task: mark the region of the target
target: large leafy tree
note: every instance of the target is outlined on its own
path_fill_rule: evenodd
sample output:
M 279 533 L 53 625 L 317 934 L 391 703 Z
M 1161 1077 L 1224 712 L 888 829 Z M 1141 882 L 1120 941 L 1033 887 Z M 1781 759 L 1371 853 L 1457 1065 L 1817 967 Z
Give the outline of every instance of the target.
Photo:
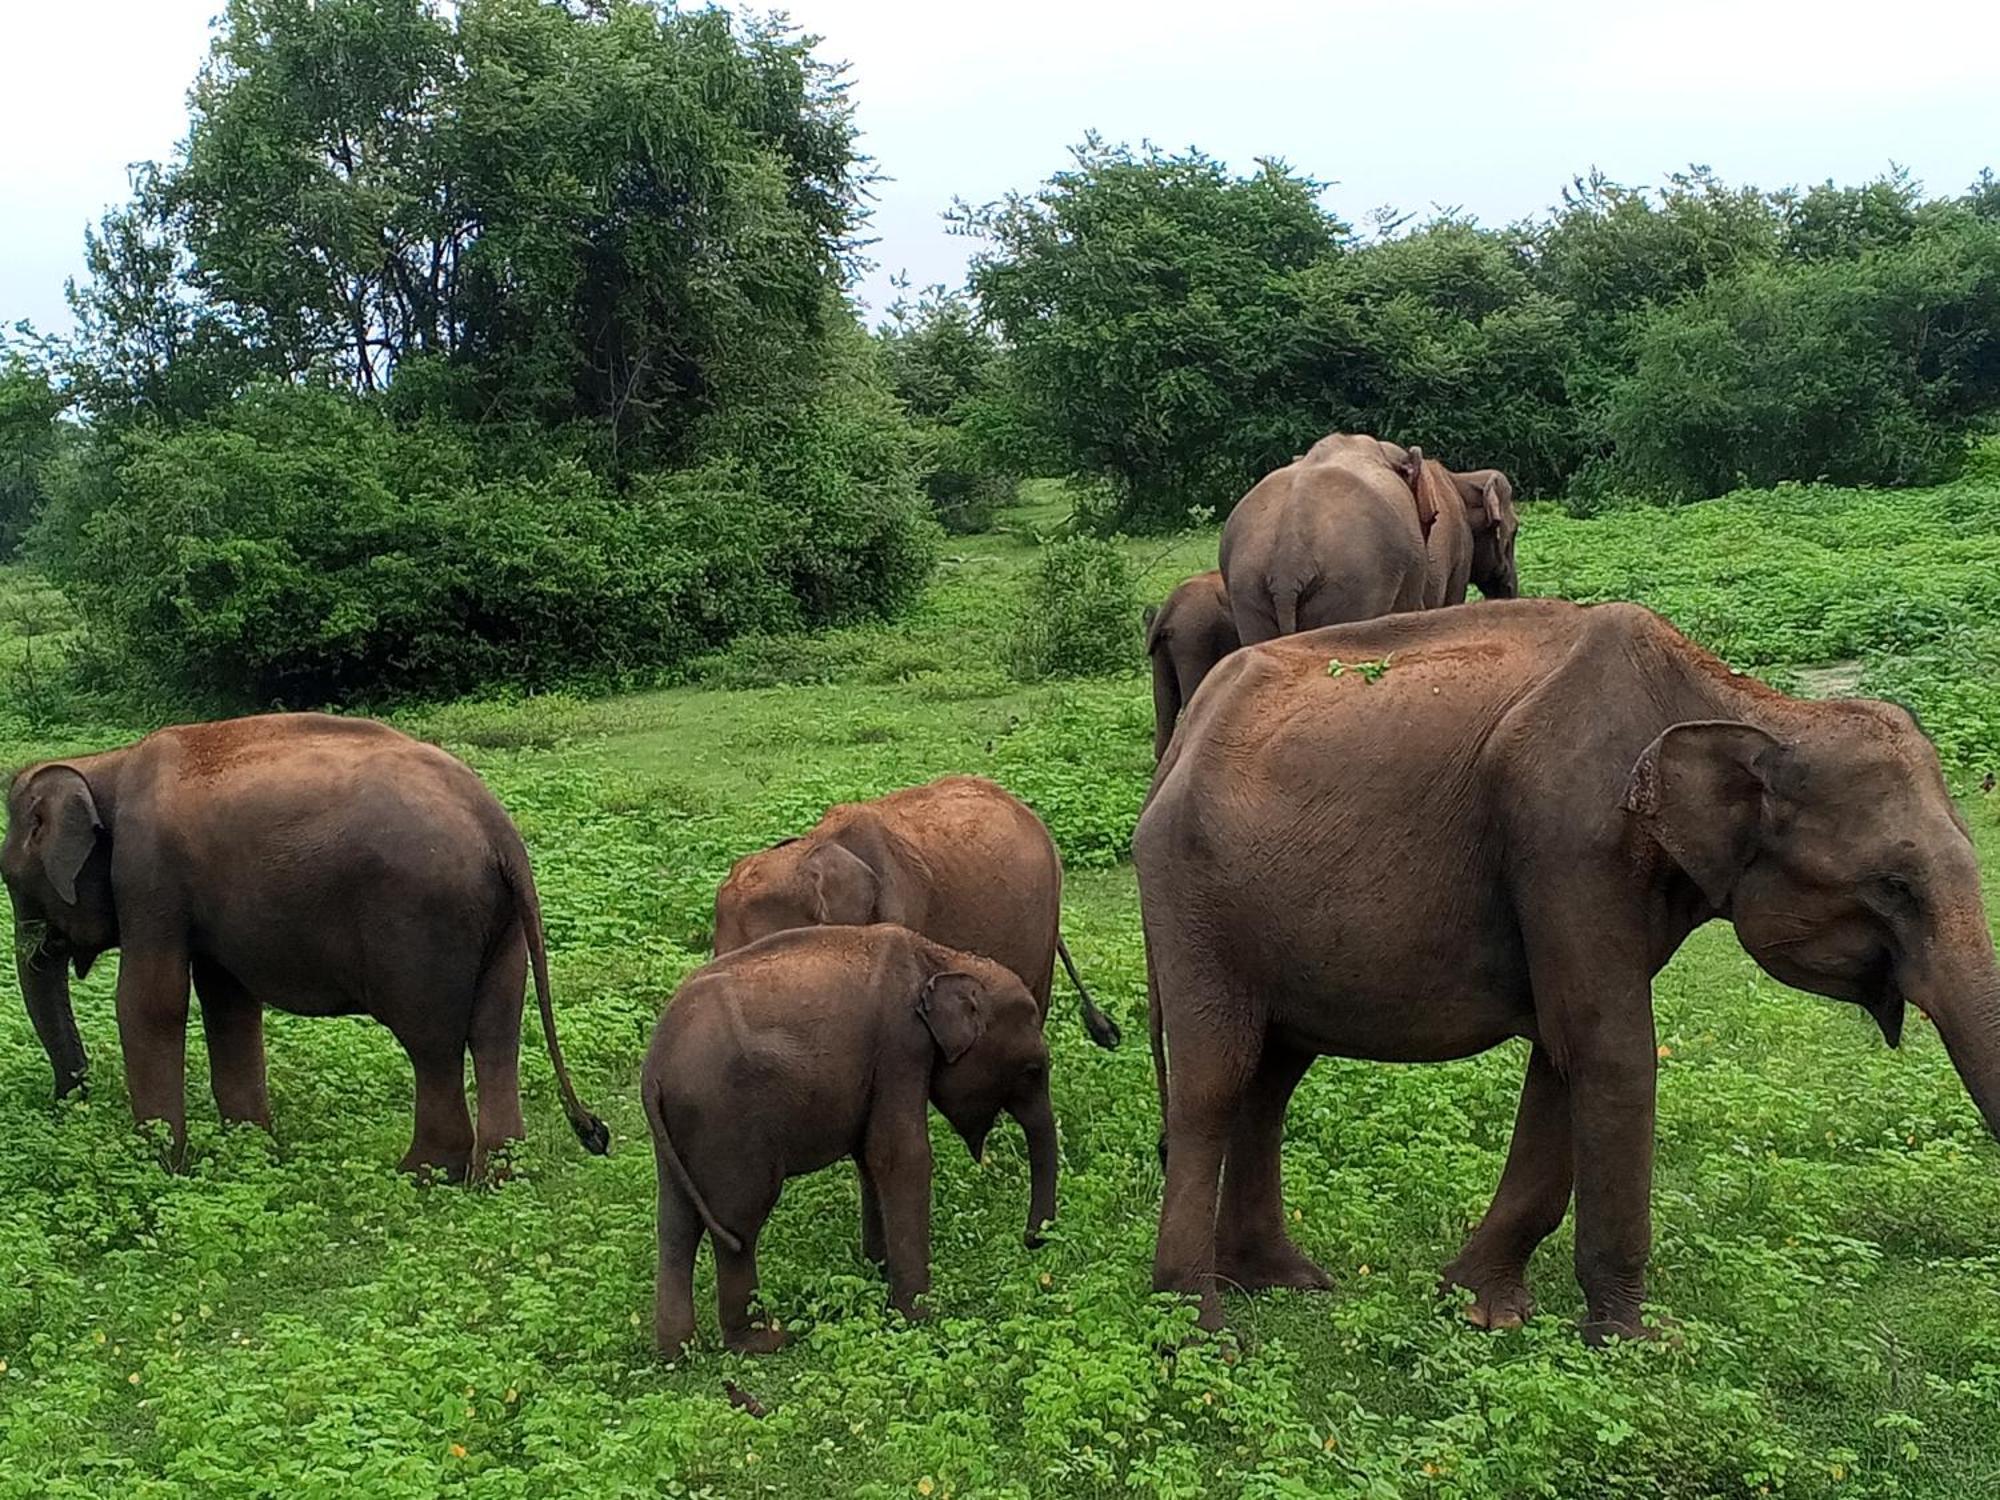
M 1299 406 L 1311 383 L 1295 355 L 1301 273 L 1341 253 L 1347 227 L 1320 206 L 1318 185 L 1271 161 L 1237 177 L 1211 157 L 1107 145 L 1093 136 L 1074 152 L 1074 164 L 1035 191 L 960 215 L 987 243 L 971 268 L 970 287 L 1013 349 L 1013 386 L 1070 471 L 1110 485 L 1113 520 L 1167 525 L 1195 506 L 1228 505 L 1259 470 L 1288 458 L 1320 422 Z

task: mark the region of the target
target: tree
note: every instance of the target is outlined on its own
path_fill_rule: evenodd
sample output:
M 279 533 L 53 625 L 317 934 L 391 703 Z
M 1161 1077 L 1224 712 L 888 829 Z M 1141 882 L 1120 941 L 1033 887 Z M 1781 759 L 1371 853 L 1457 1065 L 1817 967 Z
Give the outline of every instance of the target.
M 1073 152 L 1074 164 L 1036 190 L 977 210 L 959 207 L 959 222 L 987 242 L 970 269 L 970 288 L 1011 349 L 1013 387 L 1025 416 L 1071 473 L 1109 485 L 1112 522 L 1163 527 L 1184 519 L 1190 506 L 1228 506 L 1258 472 L 1290 457 L 1317 422 L 1301 411 L 1302 383 L 1292 343 L 1301 303 L 1297 277 L 1341 252 L 1348 229 L 1319 205 L 1320 186 L 1271 160 L 1241 178 L 1207 155 L 1110 146 L 1092 136 Z
M 16 351 L 0 350 L 0 561 L 11 556 L 40 509 L 45 492 L 44 469 L 64 444 L 65 430 L 59 419 L 68 404 L 46 371 Z

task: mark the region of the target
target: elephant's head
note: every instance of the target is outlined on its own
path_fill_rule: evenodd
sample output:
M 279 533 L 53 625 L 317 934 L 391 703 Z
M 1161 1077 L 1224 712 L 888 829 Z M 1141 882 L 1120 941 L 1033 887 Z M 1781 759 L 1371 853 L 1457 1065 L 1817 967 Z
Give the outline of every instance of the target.
M 776 932 L 821 925 L 860 925 L 892 918 L 882 915 L 882 881 L 868 862 L 842 844 L 809 836 L 785 841 L 739 860 L 718 890 L 715 908 L 714 953 L 719 956 Z
M 8 795 L 8 829 L 0 853 L 0 867 L 14 910 L 17 973 L 28 1012 L 52 1064 L 58 1098 L 82 1086 L 87 1060 L 74 1022 L 67 969 L 71 965 L 80 979 L 100 954 L 118 944 L 118 926 L 110 879 L 110 834 L 88 781 L 74 765 L 53 763 L 26 769 L 15 778 Z
M 1475 541 L 1470 579 L 1488 599 L 1504 599 L 1517 597 L 1518 581 L 1515 559 L 1515 540 L 1519 529 L 1512 484 L 1503 472 L 1493 469 L 1451 473 L 1462 500 Z
M 1907 714 L 1891 705 L 1857 700 L 1800 707 L 1797 722 L 1778 734 L 1738 721 L 1694 721 L 1671 726 L 1650 745 L 1632 769 L 1624 804 L 1643 830 L 1697 886 L 1711 908 L 1731 919 L 1745 948 L 1765 971 L 1789 985 L 1864 1006 L 1892 1046 L 1900 1040 L 1906 1000 L 1935 1021 L 1961 1077 L 1990 1127 L 2000 1135 L 2000 983 L 1971 839 L 1948 793 L 1934 750 Z
M 1025 1241 L 1032 1248 L 1040 1243 L 1040 1229 L 1054 1217 L 1057 1179 L 1057 1139 L 1049 1087 L 1050 1059 L 1038 1006 L 1018 977 L 997 962 L 959 953 L 951 959 L 958 967 L 932 975 L 921 990 L 916 1007 L 936 1046 L 930 1099 L 979 1161 L 985 1141 L 1000 1112 L 1012 1115 L 1025 1131 L 1030 1164 L 1032 1194 Z

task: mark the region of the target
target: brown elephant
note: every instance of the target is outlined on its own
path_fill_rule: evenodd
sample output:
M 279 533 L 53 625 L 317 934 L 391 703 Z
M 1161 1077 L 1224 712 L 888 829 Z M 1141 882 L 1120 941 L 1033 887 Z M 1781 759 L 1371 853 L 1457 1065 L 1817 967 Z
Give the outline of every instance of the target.
M 1587 1301 L 1586 1337 L 1642 1335 L 1657 1062 L 1650 981 L 1696 925 L 1724 916 L 1755 961 L 1784 983 L 1865 1006 L 1893 1046 L 1909 1000 L 1932 1018 L 1987 1125 L 2000 1131 L 2000 987 L 1973 848 L 1930 744 L 1903 710 L 1872 701 L 1799 702 L 1737 674 L 1642 607 L 1522 600 L 1327 629 L 1239 651 L 1217 668 L 1161 764 L 1135 836 L 1168 1155 L 1154 1285 L 1201 1294 L 1206 1322 L 1220 1321 L 1215 1285 L 1325 1287 L 1328 1278 L 1285 1235 L 1278 1158 L 1287 1099 L 1317 1054 L 1409 1062 L 1462 1058 L 1518 1036 L 1532 1045 L 1512 1146 L 1492 1207 L 1444 1276 L 1475 1294 L 1468 1316 L 1481 1326 L 1513 1326 L 1531 1313 L 1524 1267 L 1576 1198 L 1576 1271 Z M 1327 672 L 1333 658 L 1388 661 L 1378 678 Z
M 1095 1044 L 1112 1049 L 1122 1039 L 1118 1027 L 1091 999 L 1059 934 L 1062 863 L 1047 830 L 1032 810 L 990 780 L 960 774 L 864 802 L 831 806 L 811 832 L 738 860 L 716 893 L 714 951 L 719 956 L 776 931 L 815 925 L 896 922 L 940 943 L 994 959 L 1012 969 L 1025 983 L 1046 1018 L 1050 1004 L 1054 964 L 1059 955 L 1078 993 L 1083 1023 Z
M 1239 638 L 1246 645 L 1313 628 L 1465 602 L 1468 581 L 1495 597 L 1515 593 L 1514 534 L 1517 525 L 1510 488 L 1496 471 L 1479 471 L 1498 482 L 1463 483 L 1421 451 L 1362 435 L 1332 434 L 1316 443 L 1303 458 L 1264 477 L 1234 508 L 1221 535 L 1219 563 Z
M 1032 1182 L 1026 1241 L 1032 1249 L 1056 1211 L 1057 1142 L 1040 1008 L 1013 971 L 989 959 L 943 947 L 895 924 L 808 928 L 777 933 L 718 958 L 688 978 L 653 1031 L 640 1086 L 655 1145 L 659 1201 L 655 1342 L 672 1358 L 694 1335 L 693 1266 L 702 1233 L 707 1231 L 716 1256 L 719 1317 L 727 1348 L 749 1354 L 780 1348 L 783 1334 L 751 1326 L 748 1308 L 757 1283 L 756 1242 L 785 1181 L 852 1156 L 861 1174 L 863 1253 L 887 1269 L 892 1306 L 917 1319 L 930 1286 L 931 1153 L 926 1102 L 936 1106 L 979 1161 L 989 1131 L 1003 1110 L 1020 1122 L 1026 1136 Z
M 307 1015 L 369 1014 L 387 1025 L 410 1055 L 416 1075 L 415 1137 L 402 1165 L 459 1177 L 523 1131 L 517 1061 L 526 969 L 532 965 L 547 1044 L 569 1122 L 591 1152 L 607 1149 L 607 1128 L 578 1101 L 557 1045 L 537 890 L 519 833 L 487 787 L 461 761 L 377 722 L 301 712 L 165 728 L 126 748 L 27 767 L 12 779 L 0 868 L 14 906 L 19 979 L 31 1018 L 53 1064 L 58 1097 L 83 1085 L 86 1059 L 73 1019 L 66 964 L 82 977 L 103 951 L 121 949 L 115 1002 L 128 1089 L 135 1118 L 167 1123 L 177 1166 L 185 1146 L 185 1044 L 190 978 L 200 1002 L 215 1100 L 223 1119 L 269 1125 L 261 1006 Z M 478 1133 L 469 1120 L 462 1073 L 469 1048 L 479 1091 Z
M 1156 760 L 1165 753 L 1179 715 L 1209 671 L 1239 643 L 1221 573 L 1212 571 L 1186 579 L 1159 607 L 1146 610 L 1146 646 L 1151 662 L 1156 723 L 1154 744 Z

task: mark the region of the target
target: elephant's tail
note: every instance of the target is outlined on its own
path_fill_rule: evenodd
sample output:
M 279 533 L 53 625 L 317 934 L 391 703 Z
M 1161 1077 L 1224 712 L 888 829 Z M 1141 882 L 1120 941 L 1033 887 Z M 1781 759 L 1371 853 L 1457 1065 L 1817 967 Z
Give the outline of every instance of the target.
M 1116 1022 L 1098 1007 L 1085 987 L 1065 943 L 1058 933 L 1056 944 L 1057 952 L 1070 979 L 1078 993 L 1083 1024 L 1092 1041 L 1100 1047 L 1109 1050 L 1117 1048 L 1122 1040 L 1122 1033 Z
M 1279 636 L 1287 636 L 1297 633 L 1297 610 L 1299 590 L 1296 586 L 1288 585 L 1275 589 L 1273 595 L 1273 606 Z
M 503 874 L 515 897 L 517 912 L 528 948 L 546 1045 L 558 1082 L 565 1114 L 586 1151 L 600 1155 L 607 1153 L 610 1137 L 607 1125 L 580 1103 L 561 1052 L 553 1009 L 539 897 L 523 847 L 502 861 Z
M 692 1203 L 715 1243 L 732 1254 L 740 1254 L 743 1248 L 741 1239 L 719 1223 L 706 1201 L 690 1177 L 673 1144 L 665 1123 L 661 1100 L 649 1079 L 642 1089 L 644 1107 L 662 1158 L 669 1174 L 682 1194 Z

